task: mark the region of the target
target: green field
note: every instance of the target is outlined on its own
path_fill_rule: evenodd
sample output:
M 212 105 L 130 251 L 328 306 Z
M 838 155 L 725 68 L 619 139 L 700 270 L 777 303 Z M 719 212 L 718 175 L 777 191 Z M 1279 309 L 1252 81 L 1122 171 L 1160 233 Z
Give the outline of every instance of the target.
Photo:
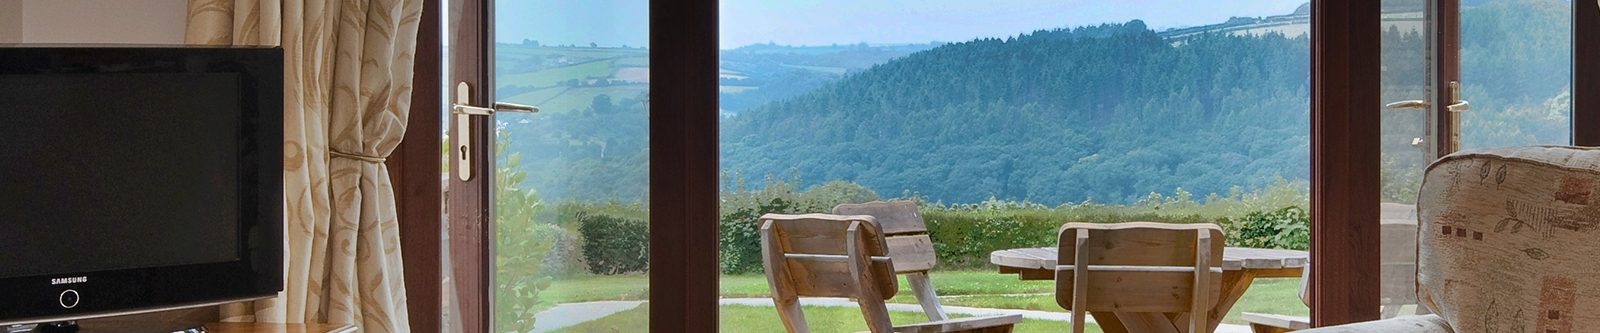
M 626 99 L 640 99 L 648 89 L 648 85 L 637 78 L 621 78 L 617 76 L 619 70 L 630 68 L 648 68 L 648 51 L 641 49 L 571 47 L 537 47 L 513 44 L 498 44 L 496 50 L 497 62 L 505 64 L 496 77 L 496 84 L 503 91 L 514 91 L 513 95 L 500 98 L 505 101 L 539 106 L 545 112 L 564 112 L 586 108 L 591 104 L 595 95 L 608 95 L 615 101 Z
M 749 332 L 753 333 L 766 332 L 781 333 L 786 332 L 772 307 L 734 306 L 721 306 L 719 316 L 719 327 L 722 332 Z M 855 309 L 839 307 L 804 307 L 806 321 L 810 330 L 816 332 L 855 332 L 867 330 L 859 312 Z M 591 333 L 629 332 L 638 331 L 648 326 L 648 306 L 642 305 L 634 309 L 617 313 L 600 319 L 557 331 L 567 333 Z M 1065 322 L 1038 320 L 1025 320 L 1014 328 L 1014 332 L 1023 333 L 1054 333 L 1066 331 L 1070 328 Z M 914 312 L 890 312 L 891 322 L 898 324 L 908 324 L 928 321 L 923 314 Z M 1100 332 L 1098 326 L 1087 325 L 1087 332 Z M 951 317 L 965 317 L 958 314 Z
M 943 305 L 956 306 L 1065 312 L 1055 301 L 1051 281 L 1019 281 L 1015 275 L 1004 275 L 989 271 L 936 271 L 931 276 Z M 540 295 L 543 305 L 580 302 L 622 300 L 646 300 L 648 279 L 643 275 L 583 277 L 556 281 Z M 1239 318 L 1240 312 L 1252 312 L 1304 316 L 1310 312 L 1298 297 L 1299 278 L 1279 278 L 1275 279 L 1258 279 L 1223 320 L 1230 324 L 1245 324 Z M 769 307 L 723 306 L 721 316 L 724 327 L 760 328 L 779 327 L 775 312 Z M 763 274 L 723 275 L 720 281 L 720 294 L 725 298 L 769 298 L 767 283 Z M 837 325 L 860 325 L 860 313 L 847 308 L 807 308 L 808 320 L 812 322 L 838 321 Z M 620 313 L 599 321 L 574 327 L 569 332 L 603 332 L 588 330 L 616 326 L 629 321 L 642 320 L 642 308 Z M 902 278 L 899 290 L 890 303 L 916 304 L 915 298 Z M 895 322 L 912 323 L 922 321 L 919 313 L 896 313 Z M 1043 321 L 1025 326 L 1061 327 L 1060 322 Z M 832 329 L 819 331 L 840 331 L 849 326 L 839 326 L 839 330 Z

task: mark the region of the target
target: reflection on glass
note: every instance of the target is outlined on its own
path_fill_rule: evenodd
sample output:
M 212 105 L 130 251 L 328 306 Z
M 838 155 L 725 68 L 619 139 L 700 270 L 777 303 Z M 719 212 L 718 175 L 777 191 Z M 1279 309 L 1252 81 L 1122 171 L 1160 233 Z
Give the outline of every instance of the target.
M 1433 112 L 1425 106 L 1408 108 L 1406 101 L 1426 101 L 1430 92 L 1429 42 L 1430 34 L 1424 13 L 1428 0 L 1387 0 L 1382 2 L 1383 11 L 1381 97 L 1388 106 L 1380 106 L 1381 132 L 1380 228 L 1381 240 L 1380 256 L 1382 289 L 1379 294 L 1383 318 L 1398 316 L 1404 309 L 1408 315 L 1416 311 L 1415 283 L 1416 221 L 1416 198 L 1423 170 L 1431 158 L 1428 112 Z
M 649 83 L 648 30 L 648 1 L 644 0 L 534 1 L 498 1 L 495 8 L 494 79 L 496 100 L 540 107 L 539 114 L 500 113 L 496 115 L 495 225 L 494 332 L 641 332 L 647 330 L 647 273 L 648 113 L 644 102 Z
M 1472 110 L 1461 115 L 1462 128 L 1461 145 L 1463 149 L 1535 145 L 1570 145 L 1571 125 L 1571 77 L 1572 35 L 1571 2 L 1556 0 L 1513 0 L 1509 1 L 1486 1 L 1464 7 L 1461 12 L 1461 75 L 1464 98 L 1472 103 Z
M 944 306 L 1066 311 L 1056 303 L 1050 281 L 1020 281 L 1016 275 L 997 274 L 988 257 L 993 250 L 1056 246 L 1056 229 L 1068 221 L 1214 222 L 1226 227 L 1229 246 L 1300 249 L 1308 248 L 1307 189 L 1309 153 L 1309 6 L 1302 1 L 1159 1 L 1134 7 L 1118 1 L 1031 1 L 1003 6 L 964 0 L 923 1 L 910 6 L 891 2 L 727 0 L 721 4 L 721 164 L 723 175 L 721 238 L 722 329 L 731 332 L 774 332 L 784 330 L 771 304 L 755 220 L 764 213 L 828 213 L 837 204 L 896 199 L 917 201 L 932 236 L 939 265 L 930 275 Z M 1241 312 L 1305 316 L 1309 312 L 1299 296 L 1299 278 L 1257 279 L 1222 321 L 1242 328 Z M 852 302 L 823 300 L 805 308 L 807 323 L 816 331 L 865 330 L 865 320 Z M 904 280 L 891 306 L 891 321 L 898 325 L 927 321 Z M 1029 319 L 1023 326 L 1064 329 L 1067 322 Z

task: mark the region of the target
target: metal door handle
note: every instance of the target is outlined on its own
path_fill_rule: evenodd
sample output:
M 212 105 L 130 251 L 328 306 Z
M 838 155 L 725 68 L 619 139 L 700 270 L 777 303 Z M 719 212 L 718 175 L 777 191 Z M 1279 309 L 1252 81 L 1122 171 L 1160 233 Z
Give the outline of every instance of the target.
M 504 102 L 496 102 L 489 108 L 473 106 L 457 103 L 452 105 L 451 113 L 459 115 L 478 115 L 487 116 L 499 112 L 537 113 L 541 110 L 535 106 Z
M 1428 106 L 1428 102 L 1421 100 L 1405 100 L 1403 101 L 1399 101 L 1386 104 L 1384 108 L 1393 109 L 1426 109 Z
M 1418 100 L 1406 100 L 1404 101 L 1399 101 L 1386 104 L 1384 108 L 1395 109 L 1426 109 L 1430 106 L 1426 101 Z M 1454 103 L 1447 106 L 1446 109 L 1452 112 L 1465 112 L 1470 110 L 1470 102 L 1463 100 L 1459 100 Z
M 539 111 L 539 107 L 521 104 L 502 102 L 494 102 L 491 107 L 481 107 L 468 105 L 470 101 L 470 87 L 465 81 L 457 84 L 456 95 L 456 102 L 451 105 L 451 113 L 455 116 L 456 130 L 452 139 L 456 148 L 457 154 L 456 174 L 461 181 L 468 181 L 472 178 L 473 160 L 472 155 L 474 151 L 472 140 L 471 116 L 490 116 L 498 112 L 510 112 L 535 113 Z

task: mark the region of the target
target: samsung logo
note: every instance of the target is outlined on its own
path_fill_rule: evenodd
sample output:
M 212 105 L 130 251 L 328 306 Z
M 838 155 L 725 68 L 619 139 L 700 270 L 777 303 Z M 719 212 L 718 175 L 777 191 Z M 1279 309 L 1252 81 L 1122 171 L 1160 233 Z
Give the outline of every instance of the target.
M 83 283 L 87 282 L 87 276 L 80 276 L 76 277 L 52 278 L 51 283 L 53 285 L 72 284 Z

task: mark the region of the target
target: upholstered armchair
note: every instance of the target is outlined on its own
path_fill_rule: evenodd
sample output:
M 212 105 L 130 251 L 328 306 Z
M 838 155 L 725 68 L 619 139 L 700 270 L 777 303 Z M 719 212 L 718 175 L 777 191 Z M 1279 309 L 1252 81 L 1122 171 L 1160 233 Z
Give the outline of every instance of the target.
M 1417 291 L 1419 301 L 1435 315 L 1406 317 L 1310 330 L 1300 332 L 1571 332 L 1594 331 L 1600 323 L 1600 284 L 1600 203 L 1600 149 L 1565 147 L 1525 147 L 1463 152 L 1448 156 L 1428 167 L 1418 200 L 1419 213 Z

